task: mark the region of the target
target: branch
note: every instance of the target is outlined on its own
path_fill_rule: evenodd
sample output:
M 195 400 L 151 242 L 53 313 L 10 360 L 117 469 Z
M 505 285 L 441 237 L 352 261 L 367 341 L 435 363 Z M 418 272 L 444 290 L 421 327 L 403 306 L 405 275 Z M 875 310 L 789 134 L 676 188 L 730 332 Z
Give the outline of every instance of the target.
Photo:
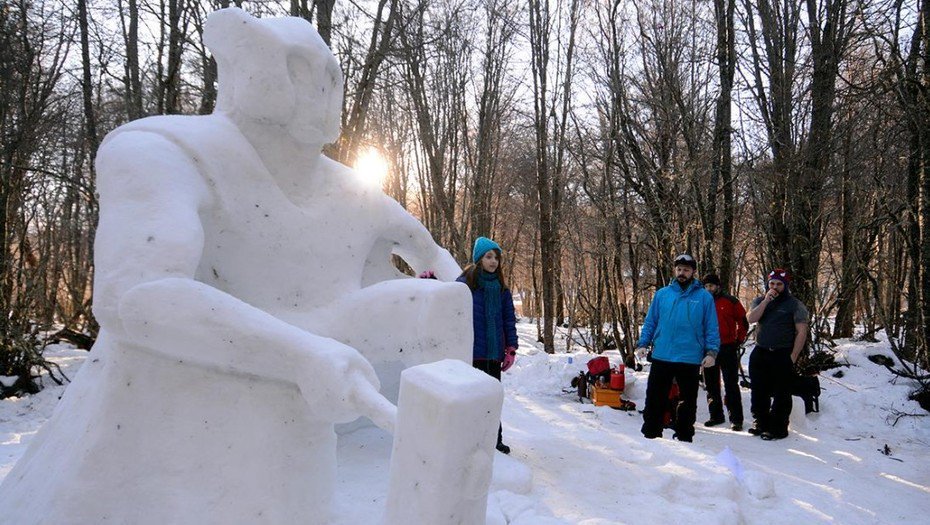
M 886 422 L 894 416 L 893 422 L 891 422 L 891 426 L 895 426 L 899 420 L 905 417 L 925 417 L 929 414 L 925 413 L 916 414 L 914 413 L 908 413 L 900 411 L 893 408 L 890 410 L 891 414 L 886 418 Z

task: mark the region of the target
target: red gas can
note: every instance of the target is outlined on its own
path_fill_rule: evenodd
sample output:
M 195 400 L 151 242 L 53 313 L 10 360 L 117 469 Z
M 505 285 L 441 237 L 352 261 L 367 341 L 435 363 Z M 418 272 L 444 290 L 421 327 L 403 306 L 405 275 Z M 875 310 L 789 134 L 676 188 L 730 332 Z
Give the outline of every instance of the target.
M 612 369 L 610 379 L 610 388 L 616 390 L 623 390 L 625 386 L 624 365 L 620 363 L 617 368 Z

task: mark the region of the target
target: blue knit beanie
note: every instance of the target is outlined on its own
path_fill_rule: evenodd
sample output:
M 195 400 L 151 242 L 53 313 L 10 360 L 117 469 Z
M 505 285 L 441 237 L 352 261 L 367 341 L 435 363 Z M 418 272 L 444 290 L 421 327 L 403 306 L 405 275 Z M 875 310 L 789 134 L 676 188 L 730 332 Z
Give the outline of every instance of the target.
M 503 253 L 501 247 L 496 243 L 490 239 L 485 237 L 478 237 L 474 244 L 472 259 L 475 264 L 490 250 L 496 250 L 499 254 Z

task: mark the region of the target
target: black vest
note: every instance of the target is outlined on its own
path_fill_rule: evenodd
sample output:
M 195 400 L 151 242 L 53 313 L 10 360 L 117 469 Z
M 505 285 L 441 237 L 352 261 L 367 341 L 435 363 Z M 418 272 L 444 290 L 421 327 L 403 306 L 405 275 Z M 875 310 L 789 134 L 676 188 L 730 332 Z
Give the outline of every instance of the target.
M 759 327 L 756 340 L 758 346 L 769 348 L 792 348 L 796 337 L 795 316 L 799 308 L 804 308 L 802 304 L 793 296 L 785 294 L 769 303 L 758 323 Z

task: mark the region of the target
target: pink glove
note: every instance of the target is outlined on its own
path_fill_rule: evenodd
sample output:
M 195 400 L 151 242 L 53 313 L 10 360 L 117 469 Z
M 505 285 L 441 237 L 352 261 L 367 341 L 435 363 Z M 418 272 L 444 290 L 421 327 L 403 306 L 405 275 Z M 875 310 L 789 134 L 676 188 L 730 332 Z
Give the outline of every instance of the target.
M 515 360 L 516 349 L 513 347 L 507 347 L 504 352 L 504 355 L 502 360 L 501 371 L 506 371 L 514 364 Z
M 419 274 L 417 278 L 426 279 L 437 279 L 434 272 L 431 270 L 426 270 Z

